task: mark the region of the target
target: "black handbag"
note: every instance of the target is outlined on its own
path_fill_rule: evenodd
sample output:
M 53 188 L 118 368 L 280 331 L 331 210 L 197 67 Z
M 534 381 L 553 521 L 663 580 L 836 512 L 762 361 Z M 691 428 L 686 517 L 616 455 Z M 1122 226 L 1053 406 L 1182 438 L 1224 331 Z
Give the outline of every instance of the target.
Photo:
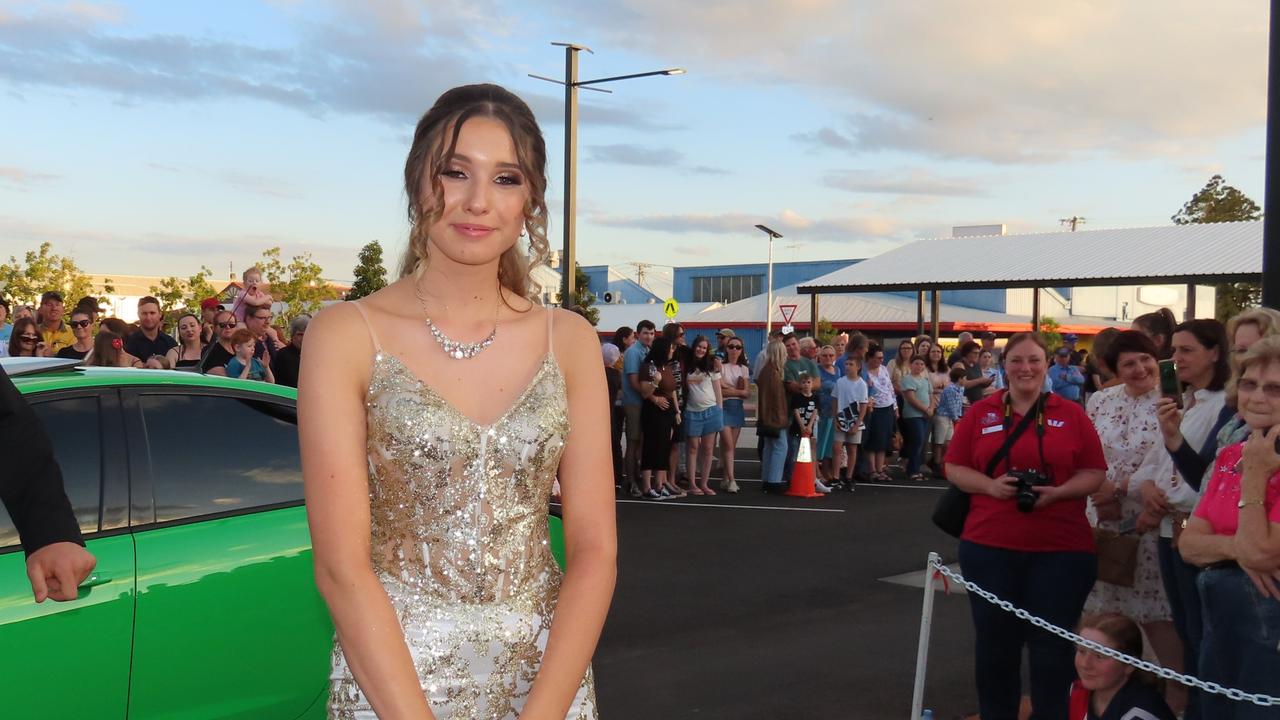
M 947 488 L 935 505 L 931 518 L 934 525 L 951 536 L 957 538 L 961 536 L 970 507 L 970 494 L 949 483 Z M 1034 412 L 1026 414 L 1013 430 L 1007 434 L 1004 443 L 988 463 L 986 474 L 993 477 L 998 465 L 1007 455 L 1011 447 L 1042 411 L 1043 395 L 1035 407 Z

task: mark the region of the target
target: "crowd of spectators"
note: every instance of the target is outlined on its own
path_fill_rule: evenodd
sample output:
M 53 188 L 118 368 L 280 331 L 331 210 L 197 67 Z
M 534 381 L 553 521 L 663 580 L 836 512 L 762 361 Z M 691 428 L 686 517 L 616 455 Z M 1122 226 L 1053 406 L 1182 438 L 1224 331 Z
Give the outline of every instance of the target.
M 821 347 L 811 339 L 774 333 L 748 367 L 741 340 L 728 328 L 717 333 L 716 351 L 705 336 L 686 346 L 682 327 L 668 324 L 656 341 L 652 323 L 619 330 L 604 348 L 604 362 L 616 375 L 615 437 L 628 440 L 614 471 L 619 488 L 648 499 L 714 494 L 708 480 L 710 449 L 719 432 L 722 490 L 732 486 L 733 453 L 744 419 L 740 404 L 755 384 L 756 426 L 764 492 L 785 492 L 801 441 L 809 440 L 820 469 L 817 490 L 853 489 L 859 481 L 884 481 L 895 452 L 905 478 L 945 477 L 970 499 L 958 553 L 964 576 L 1031 613 L 1116 650 L 1153 657 L 1166 667 L 1246 691 L 1280 696 L 1280 338 L 1280 312 L 1253 308 L 1224 325 L 1211 319 L 1176 323 L 1167 310 L 1137 318 L 1131 330 L 1104 329 L 1085 352 L 1069 332 L 1052 348 L 1039 333 L 1018 333 L 997 348 L 994 334 L 963 338 L 951 356 L 928 335 L 901 342 L 887 364 L 883 347 L 856 332 Z M 1135 708 L 1162 719 L 1280 717 L 1280 713 L 1169 683 L 1156 687 L 1146 675 L 1031 626 L 973 595 L 977 686 L 983 718 L 1018 718 L 1024 649 L 1030 661 L 1030 694 L 1035 717 L 1122 717 Z M 1174 359 L 1181 393 L 1163 394 L 1157 362 Z M 1099 575 L 1099 552 L 1111 569 Z
M 281 334 L 273 325 L 272 298 L 260 289 L 260 273 L 253 267 L 245 273 L 246 289 L 228 309 L 215 298 L 201 300 L 201 317 L 187 312 L 178 317 L 172 328 L 165 328 L 161 303 L 151 295 L 137 301 L 137 323 L 128 323 L 116 317 L 103 317 L 96 297 L 83 297 L 68 312 L 61 293 L 53 289 L 42 294 L 39 307 L 12 307 L 13 323 L 7 322 L 12 306 L 0 298 L 0 357 L 44 357 L 74 360 L 85 366 L 97 366 L 188 371 L 296 386 L 303 342 L 310 315 L 300 315 L 290 322 L 288 343 L 281 341 Z

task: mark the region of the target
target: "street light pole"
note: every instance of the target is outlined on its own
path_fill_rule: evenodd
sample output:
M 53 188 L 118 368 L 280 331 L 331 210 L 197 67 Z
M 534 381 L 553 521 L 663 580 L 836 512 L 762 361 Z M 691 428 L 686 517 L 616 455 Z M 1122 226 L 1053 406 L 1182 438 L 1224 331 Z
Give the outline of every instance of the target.
M 589 86 L 614 81 L 661 75 L 680 75 L 685 73 L 684 69 L 676 68 L 580 81 L 578 75 L 577 53 L 582 50 L 593 53 L 587 46 L 568 43 L 555 42 L 551 45 L 565 48 L 565 77 L 564 81 L 533 74 L 528 75 L 532 78 L 565 85 L 565 121 L 564 222 L 561 264 L 562 279 L 560 306 L 572 305 L 576 282 L 576 144 L 578 113 L 577 100 L 579 87 L 609 94 L 613 91 Z
M 765 343 L 767 344 L 772 331 L 773 285 L 773 240 L 782 238 L 782 235 L 762 224 L 756 224 L 755 227 L 768 235 L 767 294 L 766 319 L 766 330 Z
M 584 47 L 570 44 L 565 44 L 565 146 L 563 244 L 561 259 L 562 282 L 560 307 L 573 306 L 576 281 L 576 154 L 578 79 L 578 51 Z

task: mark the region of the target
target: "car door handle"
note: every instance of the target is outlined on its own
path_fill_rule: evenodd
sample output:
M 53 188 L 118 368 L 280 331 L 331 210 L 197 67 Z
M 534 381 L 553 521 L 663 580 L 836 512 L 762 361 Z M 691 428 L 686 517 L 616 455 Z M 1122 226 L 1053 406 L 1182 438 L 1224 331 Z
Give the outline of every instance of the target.
M 98 573 L 94 573 L 78 586 L 80 588 L 89 588 L 99 586 L 111 582 L 111 578 Z

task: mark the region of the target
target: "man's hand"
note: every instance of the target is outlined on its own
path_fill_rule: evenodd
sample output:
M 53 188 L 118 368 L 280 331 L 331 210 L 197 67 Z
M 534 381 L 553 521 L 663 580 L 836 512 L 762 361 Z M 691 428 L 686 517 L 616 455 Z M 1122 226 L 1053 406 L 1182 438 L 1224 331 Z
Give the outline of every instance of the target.
M 662 395 L 653 395 L 651 398 L 653 403 L 663 411 L 667 410 L 670 406 L 670 401 Z
M 96 558 L 80 545 L 70 542 L 57 542 L 40 548 L 27 559 L 27 572 L 37 604 L 49 598 L 59 601 L 69 601 L 77 598 L 79 584 L 85 580 L 96 566 Z

